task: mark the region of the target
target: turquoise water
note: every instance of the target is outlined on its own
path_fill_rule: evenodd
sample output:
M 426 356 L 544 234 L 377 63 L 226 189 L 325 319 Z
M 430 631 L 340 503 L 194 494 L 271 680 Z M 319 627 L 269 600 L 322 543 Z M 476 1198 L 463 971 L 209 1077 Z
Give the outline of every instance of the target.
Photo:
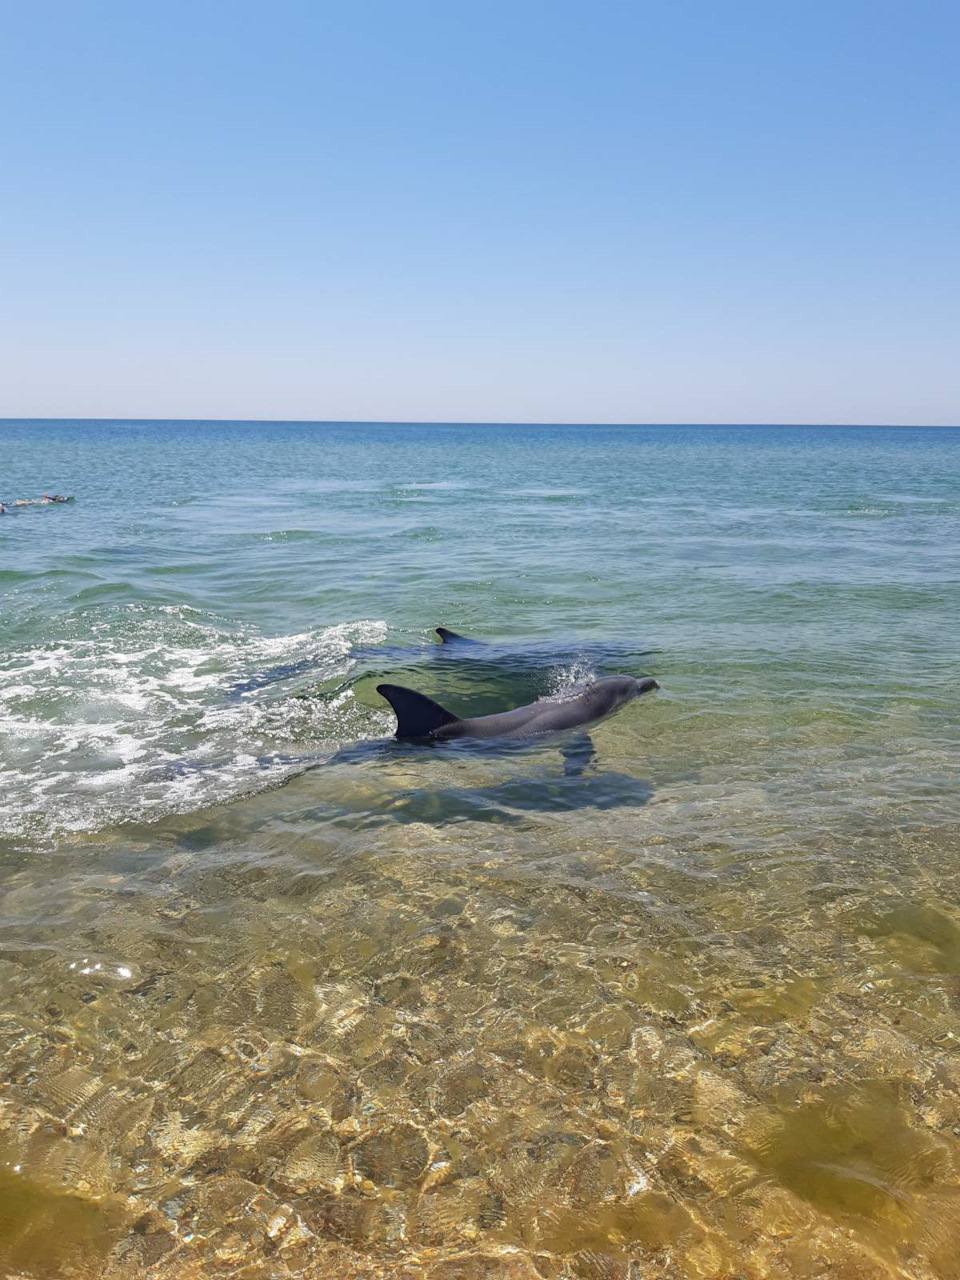
M 664 678 L 660 707 L 631 714 L 631 720 L 667 725 L 678 715 L 730 740 L 719 767 L 738 771 L 750 758 L 792 805 L 812 805 L 811 817 L 835 816 L 822 788 L 835 759 L 816 750 L 816 725 L 842 733 L 844 760 L 877 782 L 868 799 L 896 821 L 954 815 L 952 789 L 937 786 L 958 717 L 954 671 L 960 513 L 960 433 L 940 430 L 645 429 L 53 422 L 3 425 L 4 480 L 10 499 L 52 487 L 76 494 L 76 505 L 20 511 L 3 520 L 5 764 L 19 775 L 3 798 L 3 826 L 14 834 L 36 835 L 187 808 L 269 782 L 253 758 L 277 750 L 315 749 L 390 728 L 376 695 L 326 702 L 308 696 L 324 680 L 362 675 L 353 651 L 379 643 L 422 645 L 440 621 L 483 639 L 609 645 L 612 664 L 620 646 L 661 651 L 646 666 Z M 280 682 L 235 707 L 224 698 L 232 686 L 283 664 L 317 663 L 293 688 Z M 171 786 L 162 766 L 182 759 L 219 764 L 219 772 Z M 887 751 L 906 758 L 892 779 Z M 691 770 L 703 762 L 695 746 L 686 759 Z
M 0 1255 L 26 1275 L 89 1274 L 292 1274 L 355 1275 L 359 1258 L 384 1274 L 594 1276 L 773 1274 L 942 1275 L 960 1267 L 960 1242 L 948 1222 L 958 1183 L 960 906 L 956 876 L 960 726 L 956 634 L 960 600 L 960 430 L 646 427 L 0 422 L 1 500 L 69 492 L 77 501 L 0 516 L 0 736 L 1 986 L 8 1064 L 0 1168 L 27 1207 L 0 1231 Z M 383 677 L 414 685 L 466 715 L 566 692 L 614 671 L 654 674 L 662 687 L 594 731 L 595 764 L 568 773 L 554 742 L 504 754 L 381 748 L 394 722 L 374 688 Z M 431 631 L 439 623 L 490 643 L 478 657 L 439 654 Z M 54 1247 L 42 1226 L 52 1214 L 78 1224 Z

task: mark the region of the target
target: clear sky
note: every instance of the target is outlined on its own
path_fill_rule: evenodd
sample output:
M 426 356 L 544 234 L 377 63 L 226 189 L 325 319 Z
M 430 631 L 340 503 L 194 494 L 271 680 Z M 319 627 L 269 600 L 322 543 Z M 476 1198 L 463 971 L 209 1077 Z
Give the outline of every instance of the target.
M 338 0 L 0 0 L 0 415 L 551 421 L 960 423 L 960 5 L 954 0 Z

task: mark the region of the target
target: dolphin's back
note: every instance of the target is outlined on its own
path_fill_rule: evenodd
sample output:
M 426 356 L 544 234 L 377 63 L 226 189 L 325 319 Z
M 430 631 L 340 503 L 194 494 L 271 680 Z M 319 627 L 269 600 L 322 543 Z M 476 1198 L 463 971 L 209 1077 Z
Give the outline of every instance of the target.
M 397 715 L 397 738 L 430 738 L 440 741 L 462 738 L 491 739 L 525 738 L 584 726 L 600 720 L 639 694 L 658 687 L 656 681 L 648 678 L 640 682 L 631 677 L 617 676 L 597 681 L 575 697 L 561 701 L 542 701 L 493 715 L 462 719 L 427 697 L 402 686 L 383 684 L 376 688 L 392 705 Z
M 568 727 L 583 723 L 585 711 L 581 704 L 583 696 L 562 703 L 540 702 L 492 715 L 461 719 L 430 698 L 404 686 L 382 683 L 376 689 L 391 705 L 397 717 L 396 737 L 402 739 L 431 738 L 442 740 L 468 737 L 482 739 L 505 738 L 521 738 Z
M 595 718 L 585 704 L 585 698 L 583 694 L 564 701 L 542 701 L 502 713 L 458 721 L 453 725 L 444 727 L 435 734 L 439 738 L 457 737 L 498 738 L 522 738 L 577 727 Z

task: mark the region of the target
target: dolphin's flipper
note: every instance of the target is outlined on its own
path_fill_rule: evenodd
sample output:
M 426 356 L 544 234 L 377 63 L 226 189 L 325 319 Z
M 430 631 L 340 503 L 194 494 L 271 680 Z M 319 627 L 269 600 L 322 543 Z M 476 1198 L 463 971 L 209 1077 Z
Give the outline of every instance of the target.
M 436 627 L 436 633 L 443 644 L 458 643 L 477 644 L 478 642 L 443 627 Z
M 401 739 L 427 738 L 436 728 L 457 722 L 459 718 L 428 697 L 408 688 L 392 684 L 379 684 L 376 689 L 391 705 L 397 717 L 396 738 Z
M 589 734 L 583 733 L 577 735 L 562 745 L 560 750 L 564 760 L 564 776 L 576 777 L 582 775 L 591 764 L 595 761 L 596 755 L 594 744 Z

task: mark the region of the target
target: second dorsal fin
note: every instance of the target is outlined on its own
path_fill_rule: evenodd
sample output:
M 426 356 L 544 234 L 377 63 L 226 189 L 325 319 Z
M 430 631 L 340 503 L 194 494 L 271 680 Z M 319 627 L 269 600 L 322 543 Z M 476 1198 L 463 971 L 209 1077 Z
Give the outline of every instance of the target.
M 379 684 L 376 689 L 391 705 L 397 717 L 396 737 L 400 739 L 427 737 L 438 728 L 456 722 L 459 718 L 436 702 L 421 693 L 405 687 L 392 684 Z
M 457 643 L 476 644 L 478 642 L 446 628 L 438 626 L 435 630 L 440 639 L 443 644 Z

